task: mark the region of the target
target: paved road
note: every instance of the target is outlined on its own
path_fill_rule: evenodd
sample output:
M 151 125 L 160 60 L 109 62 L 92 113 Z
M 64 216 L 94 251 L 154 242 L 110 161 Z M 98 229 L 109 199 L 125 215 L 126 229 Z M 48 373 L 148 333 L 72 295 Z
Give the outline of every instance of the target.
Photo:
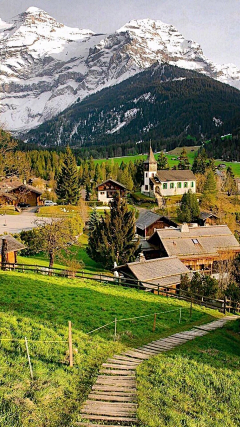
M 36 222 L 35 222 L 37 218 L 35 215 L 35 208 L 30 208 L 26 210 L 24 210 L 18 215 L 0 215 L 0 235 L 4 234 L 5 233 L 18 233 L 23 230 L 30 230 L 36 227 L 37 226 Z M 46 220 L 50 220 L 48 217 Z

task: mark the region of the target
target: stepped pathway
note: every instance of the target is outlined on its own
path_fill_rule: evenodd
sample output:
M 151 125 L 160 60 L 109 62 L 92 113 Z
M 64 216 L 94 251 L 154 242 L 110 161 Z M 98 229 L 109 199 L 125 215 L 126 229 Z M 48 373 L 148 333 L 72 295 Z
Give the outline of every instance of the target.
M 210 323 L 196 327 L 188 331 L 180 332 L 167 337 L 152 342 L 139 348 L 128 351 L 121 355 L 116 355 L 109 359 L 103 364 L 96 382 L 93 386 L 87 400 L 84 404 L 80 415 L 82 419 L 88 421 L 77 422 L 75 425 L 89 427 L 103 427 L 107 425 L 108 427 L 131 426 L 138 424 L 137 417 L 137 406 L 136 377 L 135 372 L 138 365 L 151 357 L 172 349 L 177 346 L 204 335 L 216 329 L 222 327 L 228 320 L 235 320 L 239 316 L 228 316 Z

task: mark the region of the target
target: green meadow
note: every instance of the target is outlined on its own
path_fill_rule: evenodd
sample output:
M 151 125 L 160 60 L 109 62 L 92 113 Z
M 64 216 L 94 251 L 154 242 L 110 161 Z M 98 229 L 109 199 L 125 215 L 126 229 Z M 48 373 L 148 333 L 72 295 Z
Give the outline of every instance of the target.
M 138 416 L 141 421 L 140 425 L 146 427 L 231 427 L 238 427 L 240 423 L 240 411 L 239 407 L 240 395 L 240 350 L 239 321 L 229 323 L 222 329 L 190 342 L 171 351 L 160 355 L 140 365 L 138 369 L 138 391 L 139 405 Z
M 99 163 L 100 165 L 104 162 L 112 162 L 116 163 L 120 165 L 122 162 L 126 163 L 133 162 L 137 160 L 146 160 L 148 155 L 137 155 L 133 156 L 118 157 L 109 159 L 98 159 L 94 160 L 95 163 Z M 176 157 L 179 157 L 183 147 L 179 147 L 166 154 L 170 168 L 178 165 L 179 161 Z M 229 166 L 232 168 L 233 172 L 236 177 L 240 177 L 240 163 L 234 162 L 229 162 L 218 160 L 215 161 L 216 167 L 220 164 L 225 164 L 227 168 Z M 194 147 L 185 147 L 189 160 L 191 166 L 193 162 L 199 147 L 192 146 Z M 155 159 L 157 159 L 159 154 L 155 154 Z
M 135 347 L 177 331 L 189 329 L 194 325 L 200 325 L 222 315 L 218 312 L 196 306 L 190 319 L 189 304 L 136 290 L 115 286 L 110 286 L 92 281 L 58 278 L 30 273 L 4 272 L 0 271 L 0 308 L 1 312 L 0 323 L 0 426 L 15 427 L 50 427 L 73 426 L 78 417 L 81 405 L 95 380 L 101 364 L 114 354 L 118 354 L 130 347 Z M 72 331 L 74 362 L 74 368 L 69 368 L 68 335 L 68 320 L 72 320 Z M 31 381 L 24 339 L 27 336 L 34 377 Z M 152 332 L 154 312 L 158 313 L 156 331 Z M 118 320 L 116 338 L 114 334 L 114 318 Z M 107 327 L 91 333 L 90 332 L 108 323 Z M 179 324 L 179 307 L 182 307 L 182 318 Z M 122 320 L 146 315 L 148 317 L 129 320 Z

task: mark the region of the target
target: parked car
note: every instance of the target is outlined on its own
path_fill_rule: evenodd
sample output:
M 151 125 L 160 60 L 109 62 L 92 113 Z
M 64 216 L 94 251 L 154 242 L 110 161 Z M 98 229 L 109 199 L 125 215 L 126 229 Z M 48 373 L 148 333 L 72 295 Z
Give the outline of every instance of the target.
M 51 200 L 45 200 L 44 205 L 47 206 L 55 206 L 58 204 L 56 203 Z
M 20 202 L 20 204 L 19 202 L 17 206 L 21 208 L 30 207 L 31 205 L 27 203 L 24 202 Z

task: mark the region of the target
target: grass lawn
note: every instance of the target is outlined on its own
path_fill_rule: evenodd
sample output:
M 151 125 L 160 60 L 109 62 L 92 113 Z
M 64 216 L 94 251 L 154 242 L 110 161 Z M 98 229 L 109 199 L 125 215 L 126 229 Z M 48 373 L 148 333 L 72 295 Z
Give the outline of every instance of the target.
M 10 205 L 8 206 L 4 206 L 0 207 L 0 215 L 19 215 L 19 214 L 16 210 L 15 212 L 15 207 Z
M 223 328 L 203 337 L 194 340 L 169 352 L 153 358 L 149 361 L 142 364 L 138 369 L 139 416 L 141 422 L 140 426 L 153 427 L 238 427 L 240 423 L 240 411 L 239 407 L 240 395 L 240 350 L 239 321 L 230 323 Z
M 0 324 L 0 383 L 0 425 L 11 427 L 72 427 L 77 418 L 81 405 L 95 379 L 100 366 L 108 357 L 121 352 L 131 346 L 137 346 L 162 336 L 166 336 L 178 330 L 189 329 L 192 325 L 204 323 L 221 315 L 220 313 L 195 306 L 193 312 L 193 317 L 189 319 L 189 304 L 135 290 L 128 290 L 121 287 L 104 285 L 91 281 L 64 279 L 25 273 L 9 272 L 0 272 L 0 307 L 1 311 Z M 135 320 L 130 320 L 118 323 L 117 339 L 114 340 L 114 325 L 87 336 L 87 332 L 113 321 L 116 316 L 118 320 L 151 313 L 151 317 Z M 68 365 L 68 323 L 71 319 L 73 330 L 74 366 L 71 370 Z M 179 324 L 179 315 L 176 311 L 158 315 L 156 331 L 152 333 L 153 313 L 183 307 L 181 324 Z M 34 379 L 30 380 L 29 370 L 24 339 L 25 335 L 28 339 L 30 355 L 33 367 Z
M 87 245 L 88 239 L 86 234 L 82 234 L 79 240 L 80 246 L 73 245 L 71 249 L 73 253 L 74 258 L 79 261 L 83 261 L 85 266 L 82 271 L 89 273 L 102 273 L 106 271 L 101 264 L 96 262 L 89 257 L 86 251 L 86 247 Z M 49 264 L 49 260 L 45 254 L 40 253 L 33 256 L 18 256 L 18 263 L 26 265 L 37 265 L 47 267 Z M 62 260 L 62 262 L 57 260 L 54 264 L 54 268 L 68 269 L 67 267 Z M 107 274 L 111 274 L 108 271 Z
M 109 160 L 103 159 L 98 159 L 94 160 L 95 163 L 99 163 L 100 165 L 104 162 L 112 162 L 116 163 L 120 165 L 122 162 L 126 163 L 133 162 L 136 160 L 146 160 L 147 155 L 136 155 L 134 156 L 130 156 L 115 158 L 107 159 Z M 183 147 L 178 147 L 166 154 L 170 168 L 178 165 L 179 161 L 177 159 L 182 151 Z M 226 164 L 227 168 L 229 166 L 232 168 L 233 172 L 236 177 L 240 177 L 240 163 L 231 162 L 227 162 L 219 160 L 214 161 L 217 167 L 220 164 Z M 199 148 L 198 146 L 193 146 L 189 147 L 185 147 L 188 157 L 190 164 L 192 165 L 197 152 Z M 154 155 L 156 160 L 159 154 L 157 153 Z
M 40 206 L 39 211 L 36 215 L 36 216 L 41 217 L 69 217 L 77 215 L 79 212 L 79 206 L 67 205 L 59 205 L 55 206 Z

